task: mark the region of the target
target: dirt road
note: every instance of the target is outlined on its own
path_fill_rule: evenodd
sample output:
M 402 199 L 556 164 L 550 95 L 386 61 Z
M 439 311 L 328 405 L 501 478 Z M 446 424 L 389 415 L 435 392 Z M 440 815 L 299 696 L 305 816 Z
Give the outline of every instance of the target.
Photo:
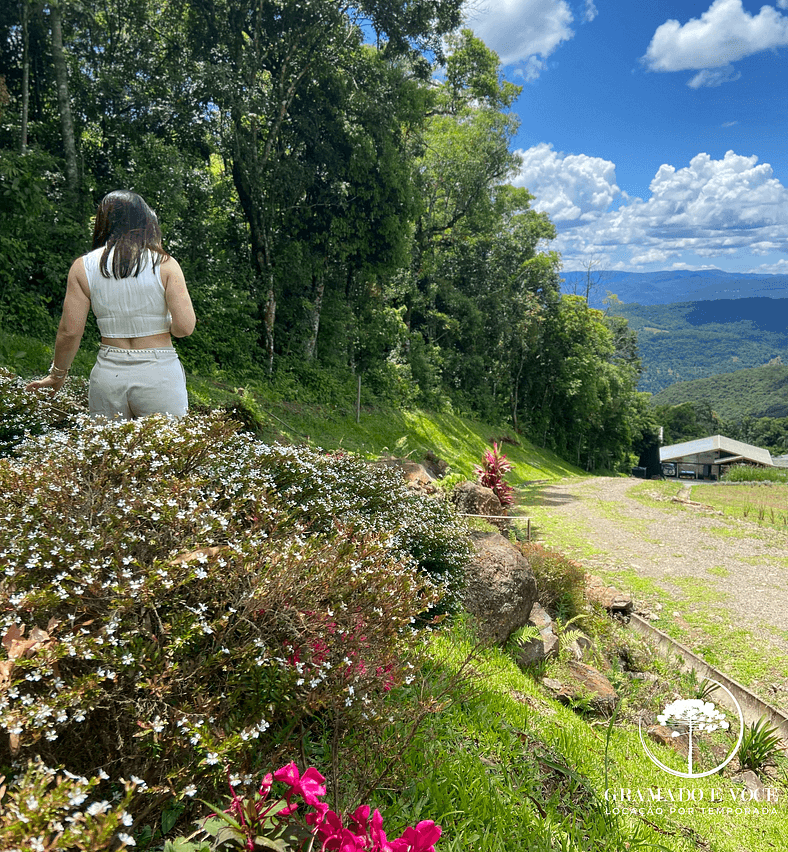
M 763 661 L 762 671 L 752 671 L 755 681 L 775 681 L 766 687 L 780 694 L 779 705 L 788 706 L 788 535 L 752 523 L 730 520 L 713 511 L 670 501 L 689 487 L 679 482 L 669 495 L 637 479 L 601 477 L 567 482 L 540 488 L 536 522 L 546 543 L 578 557 L 588 571 L 599 574 L 623 591 L 631 592 L 638 608 L 653 613 L 655 625 L 667 630 L 724 669 L 727 655 L 736 655 L 737 646 L 755 637 L 764 657 L 775 656 L 774 667 Z M 702 502 L 704 488 L 725 486 L 693 485 L 692 500 Z M 636 499 L 629 493 L 634 487 L 645 488 L 651 500 Z

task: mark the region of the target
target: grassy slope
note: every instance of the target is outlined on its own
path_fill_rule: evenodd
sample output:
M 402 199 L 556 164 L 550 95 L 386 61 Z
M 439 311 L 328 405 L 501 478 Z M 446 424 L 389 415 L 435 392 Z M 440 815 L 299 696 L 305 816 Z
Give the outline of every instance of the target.
M 332 451 L 345 451 L 371 458 L 389 454 L 421 461 L 429 450 L 450 465 L 450 472 L 471 477 L 485 450 L 490 449 L 493 441 L 503 442 L 502 449 L 515 467 L 509 480 L 517 487 L 536 480 L 551 481 L 570 475 L 580 475 L 581 471 L 549 451 L 538 448 L 526 440 L 516 437 L 509 427 L 492 425 L 447 412 L 436 413 L 419 410 L 362 408 L 358 424 L 353 407 L 294 404 L 270 398 L 264 387 L 250 383 L 246 387 L 243 403 L 257 421 L 257 431 L 264 440 L 304 443 Z M 213 381 L 196 379 L 189 383 L 192 400 L 205 405 L 236 405 L 240 397 L 229 388 L 217 386 Z

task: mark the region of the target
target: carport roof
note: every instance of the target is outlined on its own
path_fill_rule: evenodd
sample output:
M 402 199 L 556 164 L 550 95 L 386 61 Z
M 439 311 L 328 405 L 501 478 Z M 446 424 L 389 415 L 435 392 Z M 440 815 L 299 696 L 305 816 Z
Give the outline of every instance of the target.
M 688 456 L 718 451 L 737 458 L 731 458 L 730 461 L 737 461 L 742 460 L 768 466 L 774 466 L 768 450 L 754 446 L 719 435 L 707 437 L 660 448 L 660 462 L 673 461 Z

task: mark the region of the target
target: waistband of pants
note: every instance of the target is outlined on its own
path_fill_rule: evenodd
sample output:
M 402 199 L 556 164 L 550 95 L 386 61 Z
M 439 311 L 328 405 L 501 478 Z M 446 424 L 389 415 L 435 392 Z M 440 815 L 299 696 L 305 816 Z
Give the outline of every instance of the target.
M 114 347 L 104 344 L 99 344 L 99 352 L 109 354 L 134 355 L 134 354 L 149 355 L 153 354 L 157 357 L 163 356 L 171 353 L 178 354 L 173 346 L 167 347 L 154 348 L 136 349 L 121 347 Z

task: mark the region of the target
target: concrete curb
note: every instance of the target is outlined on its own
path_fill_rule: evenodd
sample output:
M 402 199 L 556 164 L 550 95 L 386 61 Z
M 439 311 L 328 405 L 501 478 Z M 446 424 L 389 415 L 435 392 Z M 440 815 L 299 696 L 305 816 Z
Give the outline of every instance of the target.
M 633 613 L 629 615 L 629 626 L 648 638 L 656 645 L 657 650 L 664 658 L 677 657 L 682 660 L 682 671 L 694 670 L 699 677 L 713 679 L 727 688 L 739 703 L 746 724 L 753 724 L 763 717 L 778 730 L 785 743 L 788 744 L 788 714 L 761 700 L 745 687 L 706 662 L 688 648 L 670 637 L 637 614 Z M 714 702 L 736 712 L 728 695 L 720 689 L 711 697 Z

